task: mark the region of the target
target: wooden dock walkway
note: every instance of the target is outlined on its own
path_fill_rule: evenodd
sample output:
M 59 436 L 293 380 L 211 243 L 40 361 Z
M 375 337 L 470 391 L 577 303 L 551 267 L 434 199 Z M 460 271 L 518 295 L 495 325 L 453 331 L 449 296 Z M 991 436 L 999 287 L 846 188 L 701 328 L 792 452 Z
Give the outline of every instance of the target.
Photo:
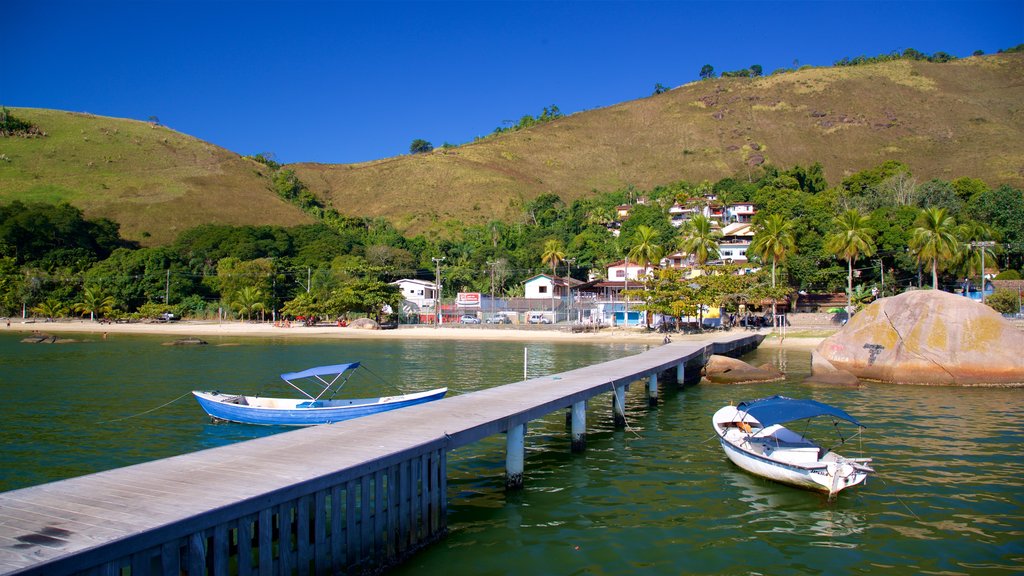
M 585 445 L 585 402 L 599 394 L 614 394 L 615 414 L 621 414 L 625 386 L 646 378 L 655 399 L 659 375 L 674 385 L 703 365 L 710 354 L 738 355 L 759 345 L 762 336 L 722 332 L 702 341 L 681 341 L 657 347 L 642 354 L 336 424 L 304 428 L 254 440 L 0 494 L 0 574 L 88 574 L 118 576 L 152 575 L 362 573 L 398 562 L 446 533 L 446 452 L 492 435 L 507 432 L 507 486 L 521 485 L 525 424 L 548 414 L 572 408 L 573 450 Z

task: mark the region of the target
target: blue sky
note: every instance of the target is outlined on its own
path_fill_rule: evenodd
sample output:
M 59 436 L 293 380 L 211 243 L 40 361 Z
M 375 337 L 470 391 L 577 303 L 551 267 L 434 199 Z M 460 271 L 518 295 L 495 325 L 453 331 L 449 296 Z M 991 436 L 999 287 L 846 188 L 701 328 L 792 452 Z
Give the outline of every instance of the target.
M 989 53 L 1024 42 L 1024 1 L 798 2 L 407 2 L 189 1 L 55 2 L 48 0 L 8 0 L 3 3 L 3 32 L 0 36 L 0 105 L 50 108 L 145 120 L 154 115 L 167 126 L 243 154 L 272 152 L 280 162 L 354 163 L 407 153 L 412 139 L 460 144 L 552 104 L 568 114 L 650 95 L 657 82 L 672 88 L 695 80 L 702 65 L 711 64 L 717 72 L 761 64 L 766 73 L 782 66 L 830 64 L 844 56 L 875 55 L 911 47 L 927 53 L 942 51 L 963 57 L 979 49 Z

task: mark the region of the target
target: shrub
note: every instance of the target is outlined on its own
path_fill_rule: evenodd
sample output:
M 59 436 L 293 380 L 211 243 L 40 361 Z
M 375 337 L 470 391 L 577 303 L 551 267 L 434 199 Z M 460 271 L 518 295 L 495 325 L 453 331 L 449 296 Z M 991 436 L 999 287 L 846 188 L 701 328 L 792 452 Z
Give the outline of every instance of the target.
M 998 312 L 1006 314 L 1014 314 L 1020 312 L 1020 296 L 1014 291 L 1004 289 L 1000 289 L 995 291 L 992 295 L 986 298 L 986 304 Z
M 1021 276 L 1019 272 L 1013 269 L 1001 271 L 995 278 L 997 280 L 1020 280 Z

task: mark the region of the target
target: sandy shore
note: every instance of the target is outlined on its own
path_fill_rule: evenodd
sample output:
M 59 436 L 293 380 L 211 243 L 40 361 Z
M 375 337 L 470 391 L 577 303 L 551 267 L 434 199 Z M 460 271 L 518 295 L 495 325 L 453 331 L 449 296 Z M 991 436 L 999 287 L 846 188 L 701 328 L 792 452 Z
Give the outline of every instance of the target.
M 166 323 L 103 324 L 87 320 L 65 320 L 52 322 L 12 319 L 9 325 L 0 329 L 28 334 L 35 332 L 49 333 L 134 334 L 168 335 L 178 337 L 255 337 L 288 338 L 464 340 L 525 341 L 552 341 L 556 342 L 609 343 L 619 342 L 659 344 L 664 342 L 664 335 L 635 329 L 605 328 L 598 332 L 574 333 L 565 328 L 544 327 L 467 326 L 455 325 L 438 327 L 426 326 L 401 327 L 394 330 L 370 330 L 332 326 L 293 326 L 288 328 L 275 326 L 271 323 L 198 321 L 185 321 Z M 782 339 L 770 335 L 762 346 L 779 347 L 812 347 L 821 341 L 821 337 L 789 337 Z M 672 341 L 698 340 L 707 336 L 671 334 Z

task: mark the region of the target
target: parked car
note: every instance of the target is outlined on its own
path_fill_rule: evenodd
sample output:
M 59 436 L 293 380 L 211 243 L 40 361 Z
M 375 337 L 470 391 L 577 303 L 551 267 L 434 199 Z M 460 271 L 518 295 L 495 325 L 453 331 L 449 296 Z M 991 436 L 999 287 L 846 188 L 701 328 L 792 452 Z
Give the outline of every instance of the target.
M 460 323 L 465 324 L 480 324 L 481 320 L 477 316 L 470 314 L 466 314 L 461 316 Z
M 486 323 L 491 324 L 511 324 L 511 319 L 507 315 L 503 314 L 497 314 L 486 319 Z
M 170 312 L 164 312 L 159 315 L 159 320 L 163 322 L 173 322 L 179 319 L 176 315 Z
M 531 324 L 552 324 L 551 320 L 544 314 L 539 312 L 531 312 L 527 318 L 527 322 Z

